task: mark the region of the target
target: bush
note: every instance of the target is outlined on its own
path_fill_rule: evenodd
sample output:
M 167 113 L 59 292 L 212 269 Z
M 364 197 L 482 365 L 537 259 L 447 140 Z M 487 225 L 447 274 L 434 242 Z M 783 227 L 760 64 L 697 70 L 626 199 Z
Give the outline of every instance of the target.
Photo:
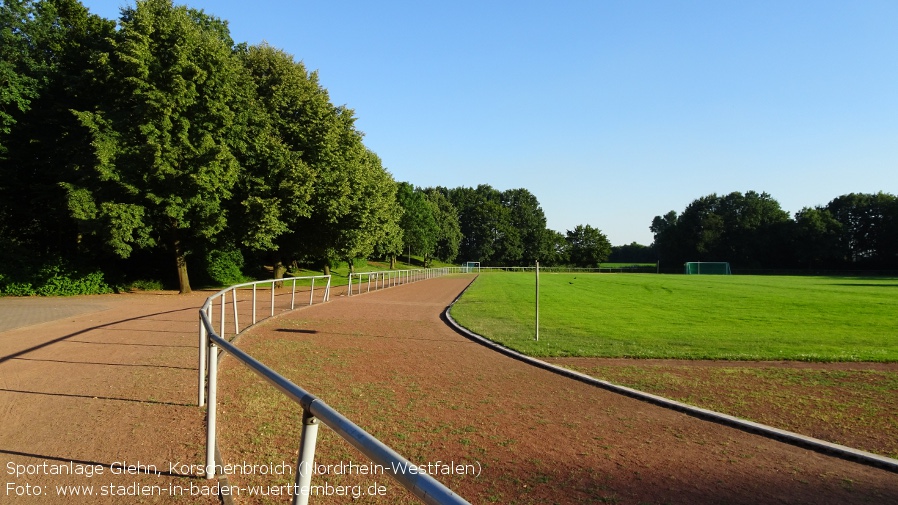
M 242 271 L 244 264 L 244 259 L 242 253 L 238 250 L 211 250 L 206 257 L 206 272 L 212 282 L 221 286 L 226 286 L 243 282 L 244 278 Z
M 112 293 L 112 288 L 105 282 L 103 273 L 98 270 L 85 272 L 73 267 L 63 259 L 56 258 L 38 267 L 24 264 L 19 265 L 18 271 L 9 272 L 0 279 L 0 292 L 5 295 L 14 296 L 67 296 Z
M 161 281 L 155 280 L 136 280 L 130 283 L 129 283 L 127 288 L 130 290 L 147 291 L 156 291 L 164 289 Z

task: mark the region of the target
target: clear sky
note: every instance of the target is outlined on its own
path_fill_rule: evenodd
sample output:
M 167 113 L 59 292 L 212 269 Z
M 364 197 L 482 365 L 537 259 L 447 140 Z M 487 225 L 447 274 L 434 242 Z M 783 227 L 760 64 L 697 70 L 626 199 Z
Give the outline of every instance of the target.
M 292 54 L 318 73 L 333 102 L 354 108 L 367 146 L 379 155 L 395 179 L 423 187 L 490 185 L 498 189 L 527 188 L 540 200 L 550 228 L 562 232 L 587 223 L 602 230 L 614 245 L 652 242 L 649 227 L 654 216 L 682 210 L 694 199 L 713 193 L 766 191 L 791 213 L 851 192 L 898 192 L 898 3 L 894 0 L 735 1 L 705 0 L 415 1 L 176 0 L 228 21 L 234 41 L 255 44 L 265 41 Z M 111 19 L 134 0 L 82 0 L 92 12 Z

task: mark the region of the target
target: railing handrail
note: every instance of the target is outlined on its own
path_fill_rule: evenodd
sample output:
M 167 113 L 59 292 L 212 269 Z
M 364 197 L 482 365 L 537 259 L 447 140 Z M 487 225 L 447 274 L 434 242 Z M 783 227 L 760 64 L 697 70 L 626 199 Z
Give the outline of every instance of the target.
M 293 488 L 293 504 L 307 505 L 311 491 L 310 484 L 314 466 L 314 456 L 319 420 L 356 448 L 420 500 L 431 505 L 470 504 L 447 487 L 386 445 L 342 415 L 324 402 L 250 356 L 217 333 L 212 324 L 212 307 L 216 299 L 222 299 L 221 333 L 224 333 L 227 293 L 231 291 L 234 311 L 235 333 L 240 333 L 238 318 L 236 289 L 253 286 L 253 324 L 255 324 L 256 288 L 258 284 L 272 283 L 271 300 L 271 316 L 274 316 L 275 296 L 275 283 L 294 280 L 293 289 L 295 298 L 296 280 L 312 280 L 310 306 L 314 297 L 314 279 L 327 278 L 323 302 L 329 301 L 330 275 L 324 275 L 249 282 L 230 286 L 209 297 L 199 310 L 200 329 L 199 333 L 200 343 L 199 358 L 200 362 L 199 405 L 204 404 L 204 390 L 208 384 L 207 429 L 207 445 L 205 475 L 208 479 L 214 478 L 216 473 L 215 455 L 216 441 L 218 347 L 229 354 L 274 386 L 303 409 L 303 422 L 295 484 Z M 447 268 L 421 269 L 417 281 L 460 270 Z M 206 378 L 206 362 L 208 362 L 208 382 Z M 291 310 L 294 304 L 291 298 Z
M 200 315 L 212 341 L 278 389 L 312 415 L 337 433 L 344 439 L 355 447 L 375 464 L 380 465 L 411 493 L 426 503 L 436 505 L 469 503 L 438 481 L 426 473 L 393 471 L 398 468 L 417 468 L 414 464 L 342 415 L 338 411 L 233 345 L 215 334 L 205 313 Z M 312 468 L 308 464 L 304 465 L 300 462 L 297 474 L 312 472 Z
M 224 334 L 224 330 L 226 317 L 225 312 L 226 296 L 228 292 L 232 292 L 232 300 L 234 316 L 235 334 L 240 333 L 237 305 L 237 298 L 236 293 L 237 289 L 252 286 L 253 290 L 252 311 L 252 324 L 256 324 L 256 287 L 261 284 L 271 284 L 271 312 L 269 317 L 274 316 L 274 300 L 276 286 L 289 281 L 293 281 L 291 297 L 291 310 L 295 308 L 295 300 L 296 280 L 311 280 L 310 299 L 309 304 L 313 304 L 314 290 L 314 283 L 316 279 L 326 279 L 322 302 L 329 301 L 331 275 L 316 275 L 314 276 L 302 276 L 246 282 L 227 287 L 208 297 L 200 309 L 201 313 L 206 313 L 211 320 L 212 303 L 220 297 L 222 301 L 222 311 L 220 323 L 221 333 Z M 206 329 L 202 323 L 200 325 L 198 351 L 198 406 L 204 406 L 205 400 L 204 392 L 206 388 L 206 378 L 208 359 Z
M 260 284 L 275 283 L 282 283 L 287 281 L 317 279 L 331 279 L 332 275 L 317 275 L 313 276 L 300 276 L 277 279 L 271 279 L 259 281 L 252 281 L 229 286 L 208 297 L 202 307 L 205 308 L 210 305 L 214 299 L 224 295 L 228 292 L 238 288 L 250 286 L 256 286 Z
M 370 283 L 373 278 L 381 280 L 381 285 L 377 286 L 377 281 L 375 281 L 375 290 L 382 288 L 405 284 L 411 282 L 428 279 L 437 276 L 453 273 L 469 273 L 469 270 L 465 267 L 443 266 L 445 267 L 399 269 L 361 272 L 349 272 L 348 279 L 347 296 L 353 296 L 353 277 L 359 278 L 359 293 L 361 289 L 362 276 L 367 277 L 369 285 L 367 290 L 370 291 Z M 403 274 L 406 276 L 403 280 Z

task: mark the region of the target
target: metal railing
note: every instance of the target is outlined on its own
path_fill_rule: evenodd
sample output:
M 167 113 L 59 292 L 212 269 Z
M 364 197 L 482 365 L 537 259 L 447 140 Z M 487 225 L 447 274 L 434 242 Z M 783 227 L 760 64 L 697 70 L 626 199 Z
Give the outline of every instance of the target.
M 242 332 L 238 320 L 238 289 L 252 287 L 252 324 L 256 323 L 257 285 L 272 282 L 269 318 L 275 315 L 275 281 L 262 281 L 229 287 L 208 298 L 199 311 L 200 327 L 200 377 L 199 406 L 204 404 L 204 390 L 208 389 L 207 422 L 207 444 L 205 474 L 207 479 L 215 478 L 217 470 L 215 456 L 216 449 L 218 353 L 219 348 L 236 359 L 301 406 L 303 414 L 295 482 L 292 487 L 293 505 L 307 505 L 312 491 L 311 479 L 314 472 L 314 459 L 319 421 L 329 427 L 392 477 L 422 502 L 433 505 L 470 504 L 444 485 L 352 422 L 327 404 L 253 358 L 225 339 L 227 294 L 231 294 L 236 335 Z M 312 280 L 308 305 L 314 304 L 314 278 L 328 278 L 321 301 L 329 301 L 330 276 L 283 278 L 282 282 L 294 281 L 290 301 L 291 311 L 295 306 L 297 280 Z M 445 269 L 428 269 L 405 275 L 405 283 L 446 274 Z M 219 297 L 221 301 L 220 335 L 216 333 L 212 319 L 213 307 Z M 401 276 L 382 278 L 383 287 L 392 279 L 394 284 L 400 282 Z M 208 383 L 205 379 L 208 361 Z
M 258 310 L 260 301 L 258 295 L 258 286 L 270 284 L 269 313 L 263 320 L 275 315 L 277 306 L 276 299 L 276 293 L 278 289 L 284 290 L 287 283 L 291 283 L 289 306 L 284 301 L 282 311 L 295 310 L 297 299 L 297 281 L 309 281 L 309 292 L 308 305 L 312 305 L 315 300 L 315 280 L 324 280 L 325 284 L 320 294 L 320 303 L 329 301 L 330 296 L 331 276 L 327 275 L 316 276 L 294 277 L 251 282 L 234 285 L 224 289 L 208 297 L 200 310 L 201 314 L 199 327 L 198 364 L 199 373 L 198 380 L 198 405 L 203 407 L 208 357 L 207 341 L 208 343 L 207 330 L 203 323 L 203 313 L 211 325 L 213 317 L 213 307 L 220 299 L 219 337 L 225 337 L 226 333 L 228 294 L 231 295 L 234 331 L 235 336 L 250 326 L 255 325 L 259 320 Z M 240 322 L 239 298 L 237 294 L 252 290 L 250 302 L 251 315 L 243 314 L 250 318 L 251 322 L 241 329 Z
M 454 273 L 467 273 L 471 271 L 465 267 L 441 267 L 439 268 L 377 271 L 354 273 L 349 273 L 348 296 L 372 291 L 442 276 Z M 354 279 L 357 279 L 354 292 Z

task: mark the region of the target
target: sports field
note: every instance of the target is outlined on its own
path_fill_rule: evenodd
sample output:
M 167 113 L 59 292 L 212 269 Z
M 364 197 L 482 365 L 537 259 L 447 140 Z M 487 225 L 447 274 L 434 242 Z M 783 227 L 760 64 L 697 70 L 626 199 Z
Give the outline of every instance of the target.
M 855 361 L 898 362 L 898 327 L 895 316 L 898 310 L 898 278 L 734 276 L 696 276 L 632 274 L 541 273 L 540 278 L 539 342 L 534 340 L 535 310 L 535 275 L 531 273 L 482 273 L 452 310 L 453 317 L 464 326 L 502 344 L 533 356 L 568 356 L 742 360 Z

